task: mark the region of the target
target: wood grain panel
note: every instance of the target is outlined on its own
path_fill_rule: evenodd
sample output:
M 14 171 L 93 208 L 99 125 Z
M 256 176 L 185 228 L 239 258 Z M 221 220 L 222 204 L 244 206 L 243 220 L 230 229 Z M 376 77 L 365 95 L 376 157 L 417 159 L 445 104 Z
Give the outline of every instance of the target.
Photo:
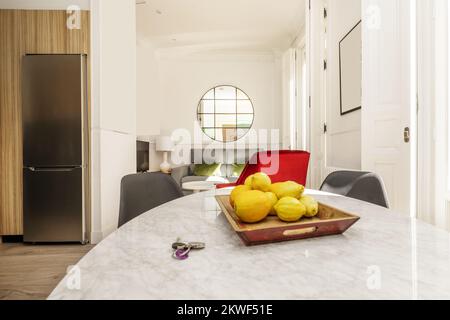
M 0 235 L 19 235 L 23 234 L 22 191 L 22 122 L 21 87 L 22 57 L 26 54 L 89 54 L 90 36 L 89 11 L 81 11 L 81 29 L 70 30 L 66 27 L 67 13 L 62 10 L 0 10 L 0 162 Z
M 91 245 L 35 245 L 13 244 L 0 244 L 0 300 L 27 300 L 46 299 L 66 273 L 69 266 L 74 265 L 87 253 L 94 247 Z

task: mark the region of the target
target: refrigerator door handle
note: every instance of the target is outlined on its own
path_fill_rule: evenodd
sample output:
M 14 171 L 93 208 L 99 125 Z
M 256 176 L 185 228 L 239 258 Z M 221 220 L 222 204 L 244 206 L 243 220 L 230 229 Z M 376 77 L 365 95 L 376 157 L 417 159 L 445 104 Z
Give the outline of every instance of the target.
M 25 168 L 27 169 L 34 172 L 71 172 L 77 169 L 79 169 L 82 167 L 76 167 L 58 168 L 42 168 L 30 167 Z

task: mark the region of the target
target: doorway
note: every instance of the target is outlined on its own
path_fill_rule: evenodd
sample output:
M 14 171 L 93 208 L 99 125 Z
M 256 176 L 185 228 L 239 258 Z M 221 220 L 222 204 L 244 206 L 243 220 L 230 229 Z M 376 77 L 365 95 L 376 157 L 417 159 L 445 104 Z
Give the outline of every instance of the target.
M 358 23 L 358 17 L 350 17 L 348 12 L 341 12 L 340 8 L 347 8 L 351 0 L 327 0 L 312 1 L 307 20 L 307 47 L 308 91 L 311 98 L 311 107 L 309 116 L 311 128 L 311 168 L 312 186 L 318 188 L 326 175 L 335 170 L 358 170 L 374 172 L 381 176 L 387 189 L 391 208 L 406 215 L 415 215 L 415 202 L 417 198 L 417 127 L 417 79 L 416 12 L 415 1 L 406 0 L 386 1 L 359 1 L 360 9 L 356 11 L 362 21 L 361 26 L 362 50 L 362 77 L 361 110 L 343 115 L 337 107 L 341 93 L 333 89 L 339 74 L 339 60 L 335 49 L 341 39 L 337 31 L 335 36 L 331 36 L 331 31 L 336 31 L 341 19 L 343 29 L 351 29 L 350 21 Z

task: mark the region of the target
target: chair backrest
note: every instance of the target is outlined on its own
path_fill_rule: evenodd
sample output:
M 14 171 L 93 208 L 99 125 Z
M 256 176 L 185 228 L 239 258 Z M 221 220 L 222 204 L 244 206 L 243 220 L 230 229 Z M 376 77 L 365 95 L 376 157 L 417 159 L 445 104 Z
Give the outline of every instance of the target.
M 368 172 L 348 171 L 338 171 L 330 174 L 324 181 L 320 189 L 322 191 L 333 193 L 364 201 L 388 208 L 389 207 L 387 195 L 382 178 L 376 174 Z
M 149 210 L 172 200 L 182 197 L 183 193 L 180 187 L 170 175 L 159 173 L 143 173 L 139 174 L 134 174 L 123 177 L 121 182 L 120 203 L 119 219 L 118 224 L 119 227 L 143 213 Z
M 267 173 L 271 179 L 273 183 L 288 181 L 294 181 L 300 184 L 305 185 L 306 184 L 310 153 L 303 151 L 291 151 L 284 150 L 280 151 L 266 151 L 255 153 L 245 167 L 237 182 L 237 185 L 241 185 L 245 183 L 246 178 L 254 173 L 261 172 Z

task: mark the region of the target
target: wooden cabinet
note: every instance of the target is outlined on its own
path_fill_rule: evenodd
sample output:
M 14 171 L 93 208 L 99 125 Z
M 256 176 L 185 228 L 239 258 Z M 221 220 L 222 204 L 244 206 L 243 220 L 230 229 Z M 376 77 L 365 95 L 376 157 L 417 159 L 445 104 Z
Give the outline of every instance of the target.
M 81 53 L 88 54 L 89 62 L 90 31 L 90 20 L 88 11 L 80 11 L 80 29 L 67 29 L 67 21 L 69 14 L 63 10 L 0 10 L 0 235 L 21 235 L 23 231 L 22 194 L 22 137 L 21 72 L 22 57 L 26 54 L 48 54 Z

